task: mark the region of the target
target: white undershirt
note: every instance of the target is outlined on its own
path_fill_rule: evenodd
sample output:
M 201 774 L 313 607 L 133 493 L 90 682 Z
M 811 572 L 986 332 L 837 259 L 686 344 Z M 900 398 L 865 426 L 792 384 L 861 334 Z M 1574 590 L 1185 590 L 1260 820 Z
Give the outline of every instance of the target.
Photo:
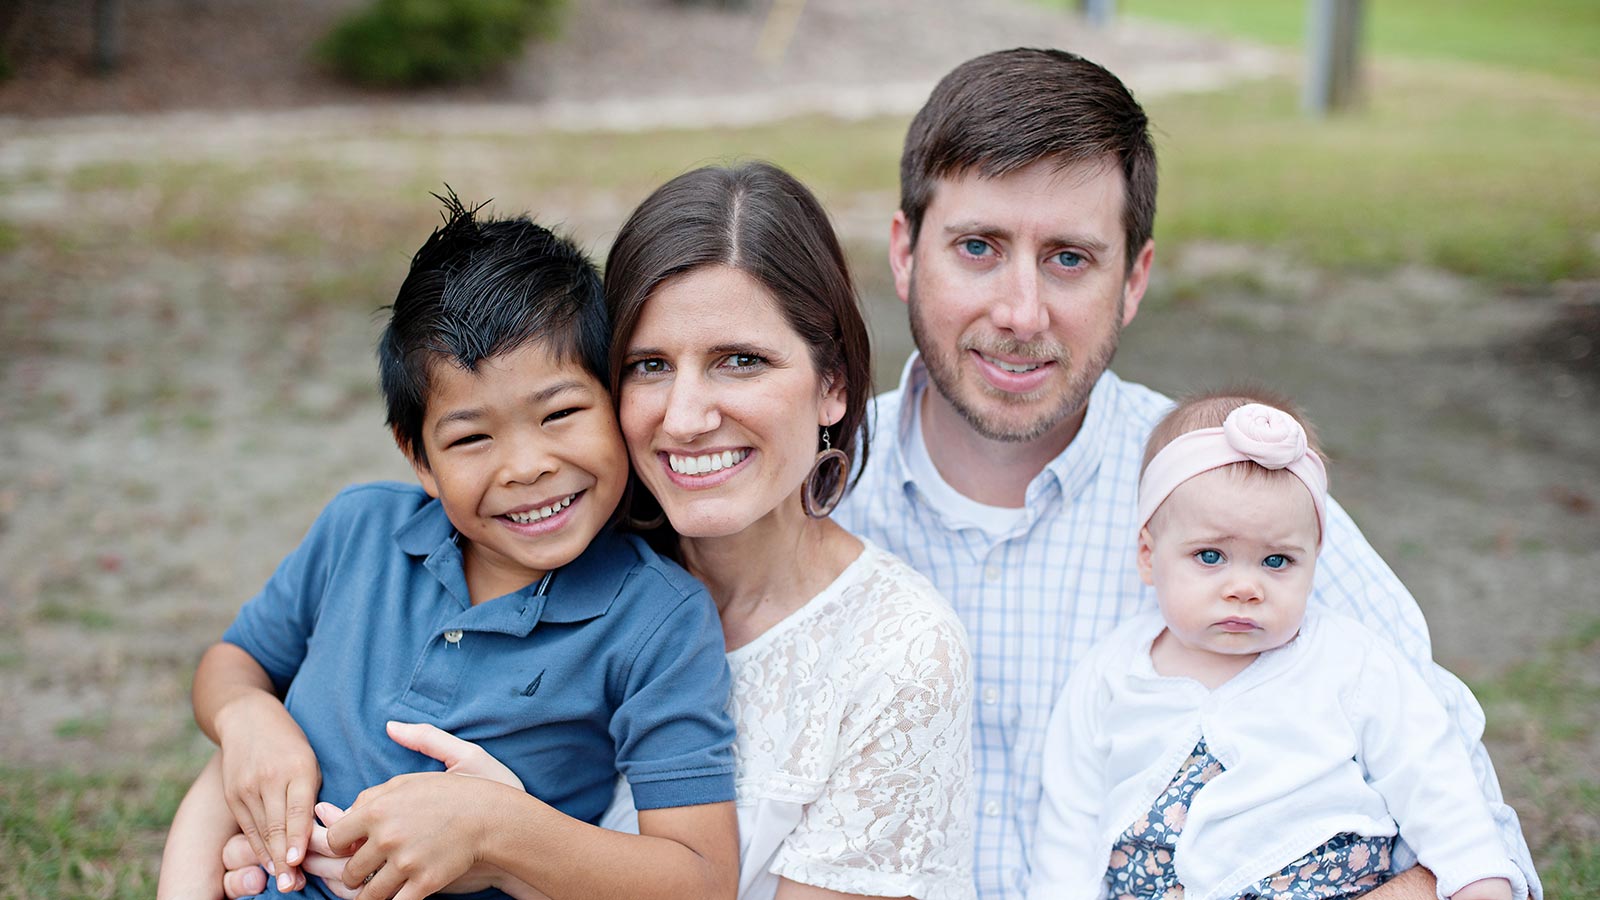
M 962 494 L 948 483 L 939 472 L 928 451 L 921 419 L 922 397 L 908 405 L 912 413 L 911 421 L 904 431 L 903 451 L 915 483 L 927 496 L 931 506 L 939 510 L 949 521 L 969 523 L 996 539 L 1005 537 L 1016 531 L 1026 517 L 1026 508 L 993 506 L 976 501 Z

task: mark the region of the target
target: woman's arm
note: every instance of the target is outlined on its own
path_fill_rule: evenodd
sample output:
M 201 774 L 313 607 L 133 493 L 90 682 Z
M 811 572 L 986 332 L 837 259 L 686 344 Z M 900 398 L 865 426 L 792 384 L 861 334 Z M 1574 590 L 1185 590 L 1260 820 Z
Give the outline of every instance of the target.
M 447 772 L 404 775 L 362 793 L 344 817 L 329 829 L 329 845 L 335 853 L 352 853 L 342 880 L 350 888 L 364 884 L 373 896 L 418 900 L 444 887 L 482 862 L 554 898 L 734 898 L 737 886 L 737 826 L 732 802 L 641 811 L 639 836 L 607 831 L 572 818 L 522 791 L 489 780 Z
M 297 867 L 305 856 L 320 779 L 318 762 L 304 734 L 276 696 L 270 676 L 250 654 L 236 645 L 218 642 L 205 652 L 197 669 L 192 692 L 197 725 L 221 748 L 221 784 L 226 804 L 263 866 L 270 861 L 281 890 L 291 890 L 302 880 Z
M 224 797 L 221 777 L 220 756 L 214 754 L 200 773 L 180 804 L 170 827 L 162 857 L 157 895 L 158 900 L 220 900 L 223 894 L 222 848 L 231 835 L 238 833 L 238 827 Z

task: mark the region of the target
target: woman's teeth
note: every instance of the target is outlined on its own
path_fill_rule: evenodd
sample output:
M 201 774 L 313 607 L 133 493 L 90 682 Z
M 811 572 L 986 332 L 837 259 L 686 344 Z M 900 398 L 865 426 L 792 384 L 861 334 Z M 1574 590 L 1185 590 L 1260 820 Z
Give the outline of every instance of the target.
M 566 497 L 552 505 L 519 513 L 508 513 L 506 517 L 518 524 L 529 524 L 549 517 L 561 511 L 571 504 L 577 495 L 576 493 Z
M 668 454 L 669 467 L 676 473 L 688 475 L 702 475 L 733 466 L 747 457 L 750 451 L 742 449 L 689 457 Z

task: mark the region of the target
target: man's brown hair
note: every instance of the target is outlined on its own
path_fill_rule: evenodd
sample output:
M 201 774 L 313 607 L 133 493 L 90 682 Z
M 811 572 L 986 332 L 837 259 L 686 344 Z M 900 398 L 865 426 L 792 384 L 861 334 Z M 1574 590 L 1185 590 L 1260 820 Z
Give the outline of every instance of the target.
M 999 177 L 1046 158 L 1062 166 L 1107 158 L 1115 160 L 1126 182 L 1123 211 L 1127 267 L 1131 267 L 1153 232 L 1157 186 L 1156 160 L 1145 113 L 1119 79 L 1104 68 L 1077 55 L 1059 50 L 1020 48 L 989 53 L 967 61 L 943 77 L 911 123 L 901 158 L 901 209 L 906 217 L 914 246 L 937 179 L 975 172 L 983 177 Z

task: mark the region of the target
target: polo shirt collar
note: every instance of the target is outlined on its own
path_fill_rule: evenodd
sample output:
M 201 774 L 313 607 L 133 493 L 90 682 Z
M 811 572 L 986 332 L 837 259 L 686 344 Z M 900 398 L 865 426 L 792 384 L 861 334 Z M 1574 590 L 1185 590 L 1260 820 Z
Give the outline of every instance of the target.
M 608 526 L 600 532 L 578 558 L 551 574 L 542 594 L 539 581 L 529 585 L 511 595 L 529 600 L 529 604 L 507 604 L 519 608 L 531 628 L 531 622 L 574 623 L 604 615 L 620 592 L 629 573 L 637 562 L 638 553 L 632 545 Z M 406 554 L 425 558 L 427 567 L 466 604 L 471 604 L 466 595 L 456 531 L 438 500 L 433 499 L 421 507 L 394 532 L 395 544 Z
M 1101 374 L 1091 392 L 1084 420 L 1077 434 L 1064 451 L 1048 463 L 1028 486 L 1025 503 L 1031 509 L 1046 499 L 1052 481 L 1070 503 L 1089 487 L 1097 473 L 1114 419 L 1120 381 L 1109 369 Z M 919 402 L 923 391 L 931 385 L 929 375 L 917 352 L 912 352 L 902 371 L 896 416 L 896 434 L 892 450 L 902 488 L 909 490 L 914 483 L 913 473 L 906 454 L 912 423 L 916 421 L 913 404 Z

